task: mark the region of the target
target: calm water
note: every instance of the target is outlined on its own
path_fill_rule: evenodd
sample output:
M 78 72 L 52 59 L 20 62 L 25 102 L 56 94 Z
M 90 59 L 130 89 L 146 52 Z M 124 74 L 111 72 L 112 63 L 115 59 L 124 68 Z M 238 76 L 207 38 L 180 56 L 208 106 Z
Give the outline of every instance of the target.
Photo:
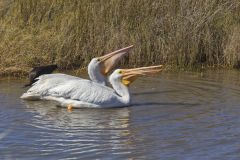
M 18 97 L 26 90 L 22 87 L 25 82 L 22 80 L 0 80 L 0 159 L 127 159 L 186 159 L 190 160 L 203 159 L 211 159 L 236 160 L 240 159 L 240 72 L 234 71 L 207 71 L 202 73 L 187 72 L 177 73 L 165 73 L 161 75 L 149 78 L 143 78 L 136 81 L 131 87 L 131 91 L 133 94 L 133 104 L 131 107 L 114 109 L 76 109 L 70 112 L 62 108 L 57 108 L 53 102 L 31 102 L 23 101 Z

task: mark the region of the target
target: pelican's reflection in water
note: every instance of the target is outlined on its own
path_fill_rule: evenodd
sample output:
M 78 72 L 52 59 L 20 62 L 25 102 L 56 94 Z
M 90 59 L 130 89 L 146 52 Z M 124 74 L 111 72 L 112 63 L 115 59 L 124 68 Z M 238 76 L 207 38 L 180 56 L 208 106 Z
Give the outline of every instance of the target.
M 119 157 L 123 156 L 130 155 L 132 148 L 130 140 L 132 135 L 130 133 L 128 129 L 129 123 L 129 108 L 101 109 L 76 109 L 69 113 L 65 108 L 57 108 L 54 102 L 44 101 L 35 101 L 33 102 L 24 102 L 27 112 L 32 112 L 33 117 L 27 125 L 34 128 L 32 135 L 36 134 L 36 138 L 33 140 L 37 142 L 36 149 L 43 155 L 53 155 L 56 159 L 56 156 L 63 157 L 70 154 L 73 156 L 85 158 L 98 158 L 102 156 L 106 157 L 106 155 Z

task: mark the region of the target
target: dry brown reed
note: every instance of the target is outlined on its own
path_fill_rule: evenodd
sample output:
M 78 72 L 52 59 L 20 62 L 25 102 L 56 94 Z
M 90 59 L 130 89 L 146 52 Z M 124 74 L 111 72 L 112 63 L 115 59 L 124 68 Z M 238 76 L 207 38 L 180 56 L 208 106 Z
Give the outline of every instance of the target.
M 70 69 L 84 67 L 88 64 L 91 58 L 131 44 L 135 46 L 132 52 L 123 63 L 133 66 L 139 66 L 157 64 L 162 63 L 181 67 L 206 66 L 229 66 L 233 67 L 240 66 L 240 0 L 127 0 L 57 0 L 0 0 L 0 68 L 15 67 L 22 68 L 31 67 L 43 64 L 57 63 L 63 69 Z

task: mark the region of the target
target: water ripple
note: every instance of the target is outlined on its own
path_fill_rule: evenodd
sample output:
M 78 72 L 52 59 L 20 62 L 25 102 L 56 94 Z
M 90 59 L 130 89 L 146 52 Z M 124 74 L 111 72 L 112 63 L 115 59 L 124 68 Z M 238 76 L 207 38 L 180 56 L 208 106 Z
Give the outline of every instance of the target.
M 69 112 L 65 109 L 57 108 L 54 102 L 41 101 L 29 102 L 20 100 L 19 96 L 25 91 L 21 86 L 25 83 L 18 80 L 0 80 L 0 101 L 1 105 L 0 116 L 0 159 L 227 159 L 238 160 L 240 157 L 239 153 L 240 115 L 240 86 L 240 73 L 237 71 L 208 71 L 200 73 L 192 72 L 170 73 L 164 73 L 159 76 L 141 79 L 137 81 L 131 88 L 133 99 L 132 105 L 126 108 L 108 109 L 77 109 Z

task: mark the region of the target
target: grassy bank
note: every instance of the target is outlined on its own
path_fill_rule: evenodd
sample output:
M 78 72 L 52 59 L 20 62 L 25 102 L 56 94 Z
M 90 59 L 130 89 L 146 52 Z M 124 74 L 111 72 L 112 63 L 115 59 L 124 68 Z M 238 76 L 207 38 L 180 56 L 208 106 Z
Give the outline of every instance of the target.
M 121 0 L 110 0 L 106 1 L 102 0 L 0 0 L 0 70 L 13 67 L 21 70 L 42 64 L 57 63 L 61 69 L 73 69 L 86 66 L 89 62 L 91 58 L 102 54 L 132 44 L 136 45 L 129 57 L 123 63 L 133 66 L 139 66 L 157 64 L 165 64 L 182 67 L 207 66 L 217 66 L 240 67 L 240 0 L 131 0 L 127 1 Z

